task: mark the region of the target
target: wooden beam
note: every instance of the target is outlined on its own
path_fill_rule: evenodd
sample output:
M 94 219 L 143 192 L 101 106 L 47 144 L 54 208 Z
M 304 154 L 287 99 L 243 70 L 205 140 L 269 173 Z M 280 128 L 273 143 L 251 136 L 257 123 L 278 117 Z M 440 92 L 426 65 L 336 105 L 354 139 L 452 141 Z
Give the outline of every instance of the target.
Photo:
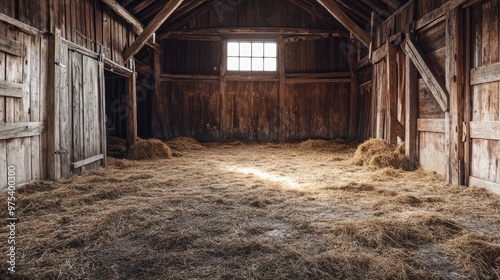
M 473 177 L 471 176 L 469 179 L 470 186 L 475 186 L 477 187 L 486 189 L 498 195 L 500 195 L 500 184 L 498 183 L 493 182 L 484 180 L 479 178 Z
M 10 139 L 27 137 L 38 136 L 43 132 L 45 128 L 45 124 L 41 122 L 30 122 L 26 123 L 8 123 L 0 125 L 0 140 L 6 140 Z
M 140 34 L 144 31 L 144 27 L 140 21 L 138 20 L 129 12 L 122 6 L 117 2 L 114 0 L 102 0 L 102 2 L 108 6 L 112 10 L 120 16 L 127 22 L 133 26 L 136 33 L 136 34 Z
M 104 159 L 105 158 L 104 154 L 100 154 L 95 156 L 94 156 L 84 160 L 72 163 L 71 164 L 71 169 L 77 169 L 82 167 Z
M 405 127 L 406 131 L 405 138 L 405 153 L 409 160 L 411 169 L 415 169 L 418 165 L 417 158 L 418 150 L 417 152 L 418 134 L 417 127 L 418 105 L 418 85 L 417 87 L 418 79 L 417 70 L 409 57 L 407 55 L 405 66 L 405 79 L 406 83 L 405 88 L 406 101 L 405 108 L 406 115 L 405 119 L 406 123 Z
M 2 51 L 19 57 L 23 56 L 24 51 L 23 50 L 23 45 L 22 43 L 8 37 L 4 35 L 0 34 L 0 51 Z
M 400 1 L 396 0 L 383 0 L 383 2 L 384 2 L 390 7 L 395 10 L 397 10 L 401 5 Z
M 6 97 L 23 98 L 23 84 L 19 83 L 11 82 L 0 80 L 0 97 Z
M 341 30 L 308 29 L 298 28 L 286 28 L 264 27 L 257 28 L 212 28 L 204 29 L 182 30 L 174 30 L 160 35 L 156 38 L 163 39 L 167 39 L 175 35 L 182 35 L 186 36 L 191 35 L 216 36 L 237 34 L 235 35 L 254 35 L 256 34 L 261 35 L 284 36 L 288 35 L 293 36 L 311 36 L 334 37 L 349 37 L 349 33 L 345 31 Z
M 417 130 L 423 132 L 444 133 L 445 133 L 445 120 L 443 119 L 418 119 L 417 124 Z
M 415 26 L 417 30 L 422 28 L 427 27 L 435 22 L 439 21 L 440 18 L 444 17 L 447 13 L 464 4 L 466 4 L 466 2 L 475 2 L 472 0 L 450 0 L 436 9 L 425 15 L 416 22 L 416 26 Z
M 136 85 L 137 74 L 135 72 L 128 78 L 127 99 L 127 107 L 128 109 L 126 123 L 127 131 L 126 136 L 127 134 L 127 142 L 129 146 L 133 145 L 137 139 L 137 118 Z
M 371 39 L 368 33 L 366 32 L 360 27 L 344 13 L 337 3 L 332 0 L 316 0 L 324 7 L 348 30 L 364 45 L 369 48 Z
M 333 23 L 333 21 L 330 15 L 323 12 L 323 10 L 318 9 L 313 5 L 311 3 L 307 3 L 301 0 L 290 0 L 290 2 L 300 8 L 307 13 L 319 19 L 329 23 Z
M 500 63 L 494 63 L 479 68 L 473 69 L 470 70 L 470 73 L 471 85 L 476 85 L 493 82 L 497 82 L 500 81 Z
M 490 122 L 470 122 L 470 136 L 473 140 L 474 139 L 496 140 L 500 141 L 500 122 L 498 121 L 494 121 Z
M 24 32 L 32 35 L 37 36 L 43 33 L 42 31 L 24 23 L 2 13 L 0 13 L 0 21 L 8 24 L 15 27 Z
M 56 180 L 61 177 L 61 158 L 56 152 L 60 147 L 60 136 L 59 132 L 60 124 L 59 110 L 61 86 L 60 87 L 61 77 L 61 72 L 60 67 L 56 64 L 61 61 L 61 30 L 56 28 L 53 35 L 50 38 L 49 43 L 48 74 L 49 79 L 47 87 L 46 107 L 51 109 L 47 111 L 48 115 L 47 130 L 47 167 L 49 179 Z
M 165 6 L 155 17 L 139 36 L 124 53 L 124 60 L 127 61 L 134 55 L 144 46 L 151 35 L 158 30 L 161 26 L 177 8 L 184 0 L 170 0 Z
M 446 84 L 449 95 L 450 129 L 450 141 L 449 145 L 450 161 L 450 184 L 464 185 L 464 145 L 462 141 L 463 135 L 464 108 L 463 85 L 464 66 L 465 68 L 463 47 L 464 43 L 464 31 L 461 8 L 457 8 L 447 13 L 446 18 Z
M 387 102 L 386 125 L 387 130 L 386 133 L 386 139 L 389 144 L 393 145 L 397 144 L 397 136 L 396 132 L 393 128 L 393 124 L 392 119 L 397 119 L 397 111 L 398 90 L 397 59 L 397 51 L 396 47 L 389 43 L 387 43 L 386 69 L 387 81 L 387 87 L 386 92 L 387 96 L 386 100 Z
M 422 76 L 430 91 L 433 95 L 443 111 L 447 112 L 449 109 L 448 94 L 445 87 L 443 80 L 438 75 L 435 69 L 433 68 L 431 63 L 420 47 L 416 43 L 414 39 L 408 38 L 406 39 L 404 50 L 407 55 L 412 61 Z

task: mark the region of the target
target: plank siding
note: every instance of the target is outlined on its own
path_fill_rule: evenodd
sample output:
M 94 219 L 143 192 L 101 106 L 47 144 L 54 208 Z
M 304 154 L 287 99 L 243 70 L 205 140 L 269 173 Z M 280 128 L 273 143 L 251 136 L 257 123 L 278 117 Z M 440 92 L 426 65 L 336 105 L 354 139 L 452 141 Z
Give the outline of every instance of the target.
M 473 36 L 471 52 L 472 59 L 471 66 L 473 70 L 493 66 L 500 61 L 499 41 L 500 37 L 499 25 L 500 9 L 498 0 L 490 0 L 480 2 L 472 7 L 471 18 L 471 28 Z M 500 182 L 500 141 L 498 140 L 480 138 L 474 139 L 476 132 L 472 130 L 471 137 L 471 147 L 470 170 L 471 182 L 485 182 L 477 185 L 483 186 L 489 182 L 499 184 Z M 474 124 L 473 128 L 486 126 L 488 123 L 500 121 L 500 82 L 496 79 L 485 79 L 485 83 L 474 84 L 471 88 L 471 120 Z M 478 72 L 479 76 L 470 77 L 478 80 L 482 80 L 481 73 L 485 77 L 491 73 L 483 72 Z

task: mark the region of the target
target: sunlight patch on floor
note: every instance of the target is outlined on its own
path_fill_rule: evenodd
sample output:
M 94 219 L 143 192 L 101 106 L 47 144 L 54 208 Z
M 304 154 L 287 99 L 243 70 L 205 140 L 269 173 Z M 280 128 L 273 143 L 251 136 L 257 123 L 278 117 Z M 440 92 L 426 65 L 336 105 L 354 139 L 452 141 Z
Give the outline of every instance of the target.
M 289 188 L 296 189 L 300 187 L 300 184 L 298 183 L 294 180 L 286 176 L 283 176 L 274 174 L 252 167 L 229 167 L 228 170 L 234 172 L 240 173 L 246 175 L 252 175 L 261 179 L 269 181 L 276 183 L 279 183 Z

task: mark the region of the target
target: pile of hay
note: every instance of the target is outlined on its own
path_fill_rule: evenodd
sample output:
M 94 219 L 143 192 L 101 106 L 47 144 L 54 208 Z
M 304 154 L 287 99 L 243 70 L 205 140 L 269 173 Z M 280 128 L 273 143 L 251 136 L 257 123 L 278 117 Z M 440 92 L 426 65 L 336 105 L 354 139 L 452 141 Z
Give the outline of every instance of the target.
M 342 139 L 328 140 L 319 140 L 309 139 L 298 144 L 298 150 L 307 150 L 326 151 L 338 153 L 346 152 L 352 152 L 351 150 L 357 146 L 356 143 L 350 142 Z
M 405 155 L 405 148 L 403 143 L 395 147 L 393 147 L 383 140 L 377 139 L 371 139 L 360 145 L 356 151 L 352 160 L 352 163 L 359 166 L 370 166 L 378 168 L 386 168 L 388 167 L 396 169 L 409 170 L 410 168 L 408 159 Z
M 135 160 L 145 160 L 166 159 L 170 159 L 173 155 L 171 150 L 165 143 L 160 140 L 156 139 L 150 139 L 146 140 L 138 139 L 131 147 L 128 155 L 128 159 Z
M 118 158 L 125 158 L 127 155 L 127 141 L 123 139 L 116 137 L 112 136 L 108 136 L 107 139 L 107 155 L 111 157 Z
M 178 137 L 170 140 L 165 143 L 172 149 L 180 152 L 187 151 L 194 151 L 203 150 L 206 148 L 200 144 L 196 139 L 189 137 Z

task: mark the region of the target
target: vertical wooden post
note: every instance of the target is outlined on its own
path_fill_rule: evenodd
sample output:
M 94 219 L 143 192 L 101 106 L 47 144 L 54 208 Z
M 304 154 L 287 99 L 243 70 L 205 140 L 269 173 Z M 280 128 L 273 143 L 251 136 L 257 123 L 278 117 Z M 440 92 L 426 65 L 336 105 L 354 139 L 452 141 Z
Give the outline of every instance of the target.
M 279 85 L 278 102 L 278 106 L 277 113 L 278 111 L 277 122 L 277 134 L 276 136 L 280 142 L 281 141 L 285 140 L 286 136 L 285 132 L 286 126 L 285 127 L 286 121 L 286 112 L 282 110 L 287 109 L 283 105 L 286 95 L 285 72 L 285 61 L 284 57 L 285 49 L 285 45 L 283 40 L 283 36 L 278 37 L 278 48 L 279 46 L 278 54 L 279 64 L 278 69 L 280 77 L 279 76 L 280 81 Z
M 52 35 L 49 40 L 48 78 L 49 77 L 47 88 L 47 103 L 46 105 L 47 111 L 47 164 L 48 178 L 54 180 L 61 178 L 61 160 L 58 152 L 60 147 L 59 120 L 59 104 L 61 71 L 58 65 L 61 59 L 61 30 L 56 28 L 53 35 Z
M 471 11 L 470 7 L 467 7 L 465 13 L 466 11 L 466 18 L 464 26 L 466 28 L 464 41 L 465 45 L 465 67 L 464 84 L 465 82 L 464 91 L 465 89 L 464 98 L 464 121 L 465 125 L 463 129 L 464 139 L 465 143 L 464 150 L 464 185 L 469 185 L 469 179 L 471 171 L 470 167 L 471 153 L 470 123 L 472 119 L 471 89 L 470 80 L 471 58 Z
M 391 144 L 397 144 L 397 134 L 392 124 L 397 120 L 397 106 L 398 86 L 397 63 L 397 52 L 396 47 L 388 41 L 386 44 L 388 49 L 386 57 L 387 75 L 387 90 L 386 94 L 387 98 L 386 127 L 386 140 Z
M 136 90 L 136 80 L 137 74 L 134 69 L 134 71 L 128 79 L 127 100 L 128 113 L 127 122 L 127 141 L 129 146 L 133 145 L 137 138 L 137 113 Z
M 464 184 L 464 146 L 462 142 L 464 102 L 463 97 L 463 70 L 464 72 L 463 45 L 464 41 L 463 38 L 462 9 L 459 7 L 447 13 L 446 18 L 446 86 L 449 93 L 449 105 L 450 109 L 449 114 L 450 118 L 449 123 L 450 127 L 449 134 L 449 183 L 454 184 Z
M 405 90 L 406 100 L 405 119 L 406 123 L 405 128 L 405 155 L 409 158 L 410 164 L 410 168 L 413 169 L 417 167 L 418 165 L 417 149 L 418 137 L 417 125 L 418 109 L 418 103 L 417 74 L 417 70 L 410 58 L 407 55 L 405 66 L 405 75 L 406 85 Z
M 227 58 L 227 40 L 222 40 L 221 50 L 222 56 L 221 54 L 220 75 L 220 103 L 221 101 L 220 121 L 221 131 L 226 135 L 221 135 L 218 137 L 225 138 L 228 136 L 232 137 L 232 114 L 227 113 L 228 107 L 228 102 L 226 94 L 226 87 L 227 83 L 226 80 Z
M 350 103 L 349 127 L 349 136 L 351 139 L 355 139 L 358 133 L 357 126 L 358 112 L 359 114 L 358 104 L 359 106 L 358 96 L 357 74 L 355 70 L 355 66 L 357 61 L 357 51 L 354 40 L 351 40 L 349 44 L 349 54 L 351 74 Z
M 167 116 L 163 106 L 165 106 L 162 94 L 161 83 L 161 53 L 157 50 L 153 50 L 154 70 L 154 77 L 155 81 L 154 90 L 154 97 L 152 117 L 152 129 L 154 138 L 166 139 L 168 138 L 168 134 L 166 130 L 166 120 Z
M 100 122 L 101 126 L 100 130 L 101 134 L 101 152 L 104 156 L 103 162 L 103 166 L 107 166 L 107 142 L 106 123 L 107 117 L 106 119 L 105 100 L 106 100 L 105 95 L 105 81 L 104 58 L 104 54 L 101 49 L 98 66 L 99 96 L 99 106 Z

